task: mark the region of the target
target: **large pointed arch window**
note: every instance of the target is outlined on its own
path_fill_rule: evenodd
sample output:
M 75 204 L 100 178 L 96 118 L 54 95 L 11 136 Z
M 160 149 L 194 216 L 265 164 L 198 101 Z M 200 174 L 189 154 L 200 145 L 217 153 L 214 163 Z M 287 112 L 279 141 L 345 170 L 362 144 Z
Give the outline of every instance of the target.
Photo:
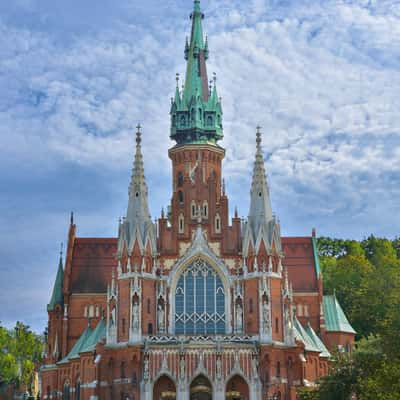
M 197 259 L 185 269 L 179 278 L 175 293 L 175 333 L 180 334 L 197 335 L 224 334 L 226 321 L 225 308 L 225 293 L 221 278 L 215 270 L 207 263 L 201 259 Z

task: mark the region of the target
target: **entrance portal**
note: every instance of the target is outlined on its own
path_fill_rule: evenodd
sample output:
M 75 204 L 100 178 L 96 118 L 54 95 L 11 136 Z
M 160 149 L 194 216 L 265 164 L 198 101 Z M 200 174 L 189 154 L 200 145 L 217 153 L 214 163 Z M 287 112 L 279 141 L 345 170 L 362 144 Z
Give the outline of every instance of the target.
M 226 388 L 226 400 L 249 400 L 249 389 L 248 385 L 244 379 L 240 376 L 238 375 L 234 375 L 228 382 Z
M 205 376 L 201 375 L 196 378 L 193 381 L 190 387 L 190 400 L 212 400 L 212 386 L 210 382 Z
M 155 383 L 153 389 L 153 399 L 156 400 L 175 400 L 176 398 L 176 388 L 174 383 L 168 376 L 164 375 L 163 374 Z

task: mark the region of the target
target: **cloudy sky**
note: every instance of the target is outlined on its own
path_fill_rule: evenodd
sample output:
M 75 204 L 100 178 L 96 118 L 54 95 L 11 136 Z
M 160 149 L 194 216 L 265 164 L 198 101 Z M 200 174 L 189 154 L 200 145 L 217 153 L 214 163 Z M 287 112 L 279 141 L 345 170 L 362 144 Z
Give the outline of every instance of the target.
M 19 318 L 41 332 L 46 324 L 45 307 L 49 299 L 57 265 L 60 242 L 65 242 L 70 211 L 74 210 L 79 236 L 116 236 L 118 216 L 125 214 L 127 191 L 134 149 L 134 128 L 139 120 L 143 126 L 143 150 L 153 218 L 169 203 L 171 183 L 167 149 L 173 145 L 169 139 L 169 100 L 174 91 L 176 72 L 184 73 L 183 47 L 190 25 L 191 0 L 142 1 L 134 0 L 15 0 L 0 2 L 0 263 L 0 321 L 10 327 Z M 227 150 L 224 171 L 232 208 L 237 205 L 242 216 L 247 215 L 250 177 L 255 147 L 255 126 L 261 124 L 264 135 L 263 145 L 274 211 L 280 217 L 283 235 L 309 235 L 314 226 L 320 235 L 359 239 L 370 234 L 393 237 L 400 233 L 400 4 L 394 0 L 202 0 L 202 7 L 206 15 L 204 26 L 210 45 L 209 73 L 217 72 L 219 94 L 223 97 L 225 137 L 222 144 Z

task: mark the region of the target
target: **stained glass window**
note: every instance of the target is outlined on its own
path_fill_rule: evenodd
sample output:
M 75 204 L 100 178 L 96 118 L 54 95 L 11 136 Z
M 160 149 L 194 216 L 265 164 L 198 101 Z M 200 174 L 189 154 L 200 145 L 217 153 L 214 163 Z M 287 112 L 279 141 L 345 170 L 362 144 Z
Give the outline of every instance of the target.
M 188 266 L 184 272 L 180 276 L 175 293 L 175 334 L 199 335 L 212 334 L 224 334 L 226 317 L 225 314 L 225 297 L 224 288 L 220 277 L 216 271 L 209 265 L 204 260 L 198 259 Z

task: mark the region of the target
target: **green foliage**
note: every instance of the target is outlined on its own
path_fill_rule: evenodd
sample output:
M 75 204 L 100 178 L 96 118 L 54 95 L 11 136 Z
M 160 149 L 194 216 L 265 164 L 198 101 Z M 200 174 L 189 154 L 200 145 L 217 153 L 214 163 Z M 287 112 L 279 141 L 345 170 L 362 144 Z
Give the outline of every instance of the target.
M 313 400 L 350 400 L 354 394 L 358 400 L 400 400 L 400 344 L 400 239 L 390 240 L 371 236 L 360 242 L 347 240 L 324 238 L 319 239 L 318 244 L 325 294 L 335 293 L 345 312 L 358 334 L 357 348 L 352 357 L 338 357 L 328 376 L 321 380 L 319 388 L 313 395 Z
M 30 384 L 35 367 L 35 365 L 41 361 L 42 339 L 29 330 L 29 327 L 18 321 L 13 331 L 0 326 L 0 384 L 6 385 L 12 383 L 28 385 Z

